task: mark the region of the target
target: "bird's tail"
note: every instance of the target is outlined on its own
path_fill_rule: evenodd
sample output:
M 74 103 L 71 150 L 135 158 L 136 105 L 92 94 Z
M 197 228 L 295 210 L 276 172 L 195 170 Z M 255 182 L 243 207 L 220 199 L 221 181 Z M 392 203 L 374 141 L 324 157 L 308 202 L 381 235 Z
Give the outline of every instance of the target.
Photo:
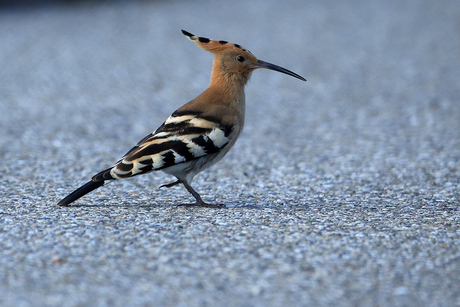
M 103 180 L 99 181 L 95 181 L 91 180 L 73 192 L 63 199 L 57 204 L 60 206 L 70 206 L 68 205 L 83 196 L 102 186 L 104 184 Z

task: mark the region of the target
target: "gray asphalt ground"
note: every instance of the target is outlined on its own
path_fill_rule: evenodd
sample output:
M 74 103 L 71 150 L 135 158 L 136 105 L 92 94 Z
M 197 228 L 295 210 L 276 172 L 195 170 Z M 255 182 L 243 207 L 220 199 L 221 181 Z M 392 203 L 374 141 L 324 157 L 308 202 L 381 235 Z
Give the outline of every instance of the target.
M 460 5 L 459 1 L 152 1 L 76 4 L 0 11 L 0 306 L 427 306 L 460 306 L 460 236 L 459 219 L 460 149 Z M 160 172 L 107 185 L 65 209 L 55 204 L 97 172 L 112 165 L 139 140 L 159 126 L 171 112 L 207 88 L 213 56 L 196 47 L 179 32 L 182 28 L 198 35 L 238 43 L 252 51 L 258 58 L 289 68 L 309 79 L 307 83 L 272 71 L 256 71 L 247 87 L 246 128 L 232 152 L 213 168 L 197 176 L 193 184 L 206 201 L 228 204 L 228 209 L 183 208 L 174 205 L 192 200 L 183 187 L 158 190 L 159 186 L 175 179 Z

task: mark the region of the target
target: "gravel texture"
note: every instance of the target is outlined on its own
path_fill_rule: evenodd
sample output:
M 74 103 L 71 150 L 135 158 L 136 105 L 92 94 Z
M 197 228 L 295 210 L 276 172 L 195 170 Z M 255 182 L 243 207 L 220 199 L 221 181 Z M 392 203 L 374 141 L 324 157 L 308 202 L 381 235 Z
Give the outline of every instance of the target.
M 460 147 L 460 5 L 458 1 L 236 1 L 141 1 L 50 5 L 31 9 L 0 10 L 0 306 L 10 306 L 356 306 L 460 306 L 460 234 L 459 221 Z M 140 139 L 158 127 L 171 112 L 207 88 L 212 58 L 181 35 L 180 28 L 202 36 L 239 43 L 261 59 L 283 66 L 309 79 L 307 83 L 276 72 L 256 71 L 247 87 L 246 128 L 233 150 L 215 167 L 197 176 L 193 185 L 206 201 L 228 204 L 228 209 L 182 208 L 174 205 L 192 200 L 183 187 L 157 190 L 157 186 L 175 179 L 160 172 L 109 184 L 64 209 L 55 203 L 99 171 L 113 164 Z

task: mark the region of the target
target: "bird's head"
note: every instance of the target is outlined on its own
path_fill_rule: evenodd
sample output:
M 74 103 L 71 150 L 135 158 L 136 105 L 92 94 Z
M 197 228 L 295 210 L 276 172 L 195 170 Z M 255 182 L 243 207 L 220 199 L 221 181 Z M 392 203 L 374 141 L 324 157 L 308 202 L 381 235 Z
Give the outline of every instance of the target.
M 231 43 L 221 40 L 215 40 L 203 37 L 196 36 L 182 29 L 182 33 L 198 45 L 198 46 L 215 54 L 212 79 L 218 79 L 222 78 L 237 81 L 245 84 L 249 78 L 252 71 L 258 68 L 264 68 L 284 73 L 304 81 L 307 81 L 303 77 L 291 71 L 279 66 L 263 61 L 259 60 L 248 50 L 237 44 Z

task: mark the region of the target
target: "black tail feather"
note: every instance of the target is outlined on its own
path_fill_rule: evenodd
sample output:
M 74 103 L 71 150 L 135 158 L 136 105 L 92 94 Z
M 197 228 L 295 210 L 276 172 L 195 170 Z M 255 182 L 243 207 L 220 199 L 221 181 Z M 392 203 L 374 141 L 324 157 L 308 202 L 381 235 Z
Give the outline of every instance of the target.
M 68 205 L 83 196 L 102 186 L 104 183 L 104 181 L 92 181 L 92 180 L 87 183 L 76 190 L 63 199 L 57 204 L 60 206 L 70 206 Z

